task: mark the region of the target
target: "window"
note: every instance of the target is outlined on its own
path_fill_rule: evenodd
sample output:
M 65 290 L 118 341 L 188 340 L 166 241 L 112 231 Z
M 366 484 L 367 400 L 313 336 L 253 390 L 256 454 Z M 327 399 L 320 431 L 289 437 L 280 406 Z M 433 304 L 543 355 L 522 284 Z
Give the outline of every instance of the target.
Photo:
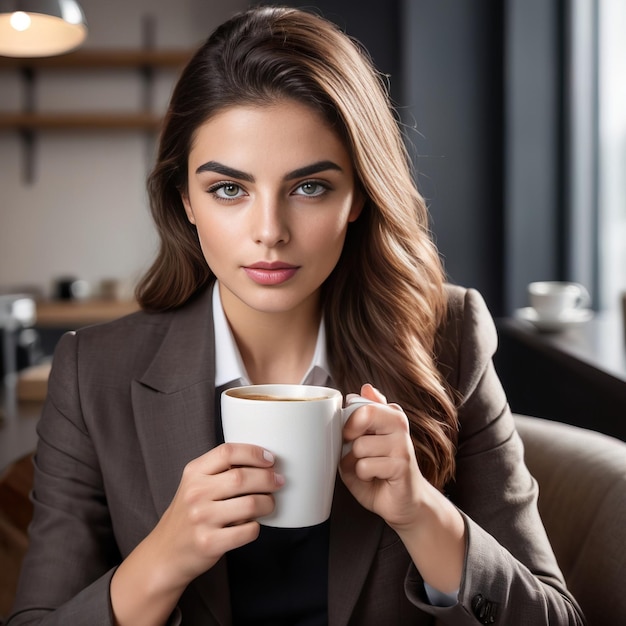
M 624 78 L 626 70 L 626 3 L 622 0 L 599 0 L 598 5 L 598 135 L 599 168 L 598 173 L 599 227 L 600 302 L 601 308 L 614 309 L 622 292 L 626 290 L 626 82 Z

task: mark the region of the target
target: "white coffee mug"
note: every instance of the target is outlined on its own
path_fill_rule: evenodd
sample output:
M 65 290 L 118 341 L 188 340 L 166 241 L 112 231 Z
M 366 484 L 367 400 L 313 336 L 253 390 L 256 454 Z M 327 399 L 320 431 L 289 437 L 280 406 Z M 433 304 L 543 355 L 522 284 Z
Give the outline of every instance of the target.
M 588 307 L 591 300 L 587 289 L 580 283 L 556 281 L 541 281 L 528 284 L 528 291 L 530 303 L 540 318 L 545 319 L 558 319 L 566 316 L 576 310 Z
M 222 421 L 225 442 L 259 445 L 274 454 L 276 471 L 285 476 L 285 485 L 274 494 L 275 508 L 272 513 L 257 520 L 262 524 L 275 527 L 292 528 L 312 526 L 324 522 L 330 515 L 337 469 L 342 452 L 342 427 L 353 411 L 370 401 L 359 397 L 343 409 L 343 396 L 338 390 L 326 387 L 299 385 L 264 384 L 232 388 L 222 393 L 221 400 Z

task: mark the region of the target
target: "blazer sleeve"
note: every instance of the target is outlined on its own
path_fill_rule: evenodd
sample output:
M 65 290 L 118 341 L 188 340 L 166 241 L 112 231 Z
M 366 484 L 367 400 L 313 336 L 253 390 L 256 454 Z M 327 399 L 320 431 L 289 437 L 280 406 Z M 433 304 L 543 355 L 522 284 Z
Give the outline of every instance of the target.
M 466 556 L 457 605 L 447 608 L 430 607 L 423 590 L 423 581 L 413 566 L 406 580 L 406 588 L 410 598 L 419 608 L 437 617 L 441 623 L 454 625 L 501 624 L 508 626 L 538 625 L 555 626 L 584 624 L 582 612 L 567 590 L 537 510 L 538 486 L 525 465 L 522 444 L 492 361 L 497 345 L 496 329 L 483 299 L 476 291 L 453 288 L 450 292 L 449 319 L 442 336 L 441 369 L 458 394 L 459 440 L 456 459 L 456 477 L 446 492 L 463 515 L 467 533 Z
M 109 582 L 120 559 L 113 533 L 95 450 L 82 418 L 77 371 L 78 337 L 72 332 L 62 337 L 56 349 L 48 387 L 48 395 L 38 426 L 38 442 L 35 458 L 35 471 L 32 495 L 34 506 L 33 520 L 29 528 L 29 549 L 24 560 L 12 615 L 6 626 L 26 624 L 92 626 L 113 624 L 109 596 Z
M 67 333 L 57 344 L 48 386 L 48 394 L 37 429 L 38 433 L 32 498 L 34 506 L 33 519 L 29 527 L 29 547 L 23 562 L 14 605 L 6 626 L 38 625 L 47 626 L 114 626 L 110 597 L 110 581 L 121 559 L 115 538 L 96 450 L 82 415 L 79 379 L 79 334 Z M 180 611 L 176 608 L 167 625 L 174 626 L 181 623 Z

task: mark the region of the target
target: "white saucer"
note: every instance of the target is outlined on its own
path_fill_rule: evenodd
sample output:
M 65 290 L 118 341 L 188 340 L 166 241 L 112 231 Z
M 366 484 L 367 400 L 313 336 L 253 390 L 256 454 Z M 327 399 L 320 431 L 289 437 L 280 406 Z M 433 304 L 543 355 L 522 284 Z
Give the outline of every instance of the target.
M 526 307 L 516 310 L 515 315 L 516 318 L 529 322 L 535 326 L 538 330 L 545 332 L 557 332 L 586 323 L 593 318 L 594 312 L 589 309 L 573 309 L 557 318 L 542 318 L 533 307 Z

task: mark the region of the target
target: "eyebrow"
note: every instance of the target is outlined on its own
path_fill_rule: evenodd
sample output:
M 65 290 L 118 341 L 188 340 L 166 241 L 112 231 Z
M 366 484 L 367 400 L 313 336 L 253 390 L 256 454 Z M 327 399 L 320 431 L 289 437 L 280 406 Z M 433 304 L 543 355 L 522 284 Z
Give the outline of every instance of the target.
M 232 178 L 249 182 L 255 182 L 254 176 L 250 174 L 215 161 L 209 161 L 199 166 L 196 170 L 196 174 L 207 172 L 214 172 Z M 309 176 L 323 171 L 332 170 L 342 172 L 343 170 L 340 166 L 332 161 L 327 160 L 323 160 L 292 171 L 286 174 L 283 178 L 284 181 L 288 181 L 303 177 Z
M 297 169 L 285 175 L 284 180 L 287 181 L 316 174 L 324 171 L 333 170 L 341 172 L 343 171 L 339 165 L 329 160 L 323 160 Z

